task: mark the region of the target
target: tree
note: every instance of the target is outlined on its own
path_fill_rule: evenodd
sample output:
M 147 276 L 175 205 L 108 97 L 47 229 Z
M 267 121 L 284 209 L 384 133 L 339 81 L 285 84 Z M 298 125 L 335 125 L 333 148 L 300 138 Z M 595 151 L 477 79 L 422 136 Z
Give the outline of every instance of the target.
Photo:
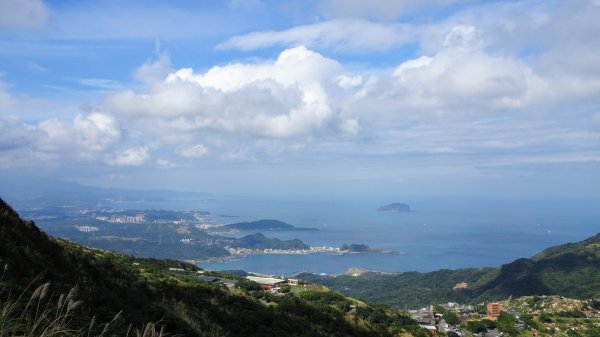
M 511 315 L 503 311 L 502 311 L 498 317 L 497 323 L 497 327 L 499 331 L 503 332 L 511 336 L 515 336 L 519 333 L 515 327 L 516 319 Z
M 448 311 L 444 316 L 444 318 L 448 324 L 455 326 L 459 324 L 460 324 L 460 320 L 458 316 L 455 312 Z

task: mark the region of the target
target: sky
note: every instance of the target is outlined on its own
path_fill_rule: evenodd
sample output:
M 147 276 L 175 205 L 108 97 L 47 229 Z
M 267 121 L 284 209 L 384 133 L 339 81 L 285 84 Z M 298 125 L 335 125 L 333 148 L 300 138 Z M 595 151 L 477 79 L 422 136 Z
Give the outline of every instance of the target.
M 136 188 L 156 188 L 236 194 L 465 195 L 600 197 L 600 0 L 583 1 L 323 0 L 138 1 L 0 0 L 0 174 L 4 180 L 57 179 L 97 186 Z

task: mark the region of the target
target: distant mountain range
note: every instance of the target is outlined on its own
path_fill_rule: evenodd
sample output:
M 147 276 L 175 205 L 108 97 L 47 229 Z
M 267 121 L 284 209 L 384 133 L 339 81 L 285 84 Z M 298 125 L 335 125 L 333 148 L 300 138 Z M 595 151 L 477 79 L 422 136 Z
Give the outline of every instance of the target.
M 0 177 L 0 184 L 3 196 L 10 200 L 14 207 L 18 209 L 23 209 L 31 207 L 66 206 L 90 207 L 100 205 L 118 205 L 125 202 L 129 203 L 148 202 L 161 203 L 166 201 L 183 200 L 205 200 L 211 197 L 210 193 L 166 190 L 143 190 L 119 188 L 108 188 L 82 185 L 78 183 L 58 180 L 10 180 Z
M 451 270 L 442 270 L 426 273 L 410 272 L 389 274 L 385 273 L 369 272 L 356 276 L 341 275 L 337 276 L 322 276 L 311 274 L 302 274 L 298 276 L 308 281 L 322 284 L 334 290 L 340 291 L 350 296 L 362 298 L 372 301 L 405 308 L 417 308 L 432 303 L 439 303 L 451 301 L 465 303 L 478 303 L 484 301 L 497 300 L 528 295 L 559 295 L 575 298 L 591 298 L 600 297 L 600 233 L 580 242 L 566 244 L 549 248 L 530 258 L 521 258 L 497 268 L 474 268 Z

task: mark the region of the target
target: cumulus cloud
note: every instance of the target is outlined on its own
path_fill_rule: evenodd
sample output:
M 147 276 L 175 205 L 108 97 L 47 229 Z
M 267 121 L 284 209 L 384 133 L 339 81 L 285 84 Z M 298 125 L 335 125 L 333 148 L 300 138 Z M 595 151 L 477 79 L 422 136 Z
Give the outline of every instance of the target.
M 122 138 L 122 132 L 117 120 L 112 116 L 105 113 L 94 111 L 87 113 L 80 113 L 71 119 L 48 117 L 35 122 L 27 122 L 20 116 L 23 109 L 30 105 L 43 109 L 49 109 L 48 103 L 44 105 L 39 103 L 31 104 L 36 100 L 25 97 L 14 97 L 6 90 L 7 86 L 0 82 L 0 151 L 2 159 L 1 166 L 8 167 L 55 163 L 96 162 L 101 162 L 106 154 L 117 149 Z
M 523 107 L 547 87 L 543 80 L 527 65 L 514 58 L 495 55 L 488 53 L 477 47 L 469 46 L 474 30 L 463 27 L 455 27 L 447 34 L 447 39 L 453 41 L 444 49 L 432 56 L 424 56 L 404 62 L 397 67 L 393 73 L 395 89 L 413 108 L 430 106 L 442 108 L 477 109 L 509 109 Z
M 384 51 L 396 46 L 415 40 L 415 34 L 410 25 L 393 23 L 378 23 L 356 19 L 339 19 L 300 26 L 280 31 L 271 31 L 255 32 L 230 38 L 217 46 L 221 49 L 239 49 L 245 51 L 275 46 L 281 46 L 286 47 L 302 45 L 314 48 L 324 48 L 342 51 L 361 52 L 366 53 L 374 51 Z
M 77 136 L 77 141 L 87 149 L 91 151 L 98 151 L 105 150 L 109 145 L 113 144 L 119 140 L 121 133 L 113 116 L 96 112 L 86 115 L 78 114 L 73 121 L 73 128 L 74 132 Z
M 165 80 L 155 84 L 149 92 L 141 93 L 126 91 L 108 97 L 104 105 L 115 114 L 129 117 L 138 121 L 139 125 L 147 129 L 154 127 L 145 121 L 148 117 L 155 118 L 152 125 L 160 125 L 161 129 L 179 133 L 219 132 L 270 138 L 287 138 L 310 135 L 330 127 L 336 123 L 335 113 L 330 103 L 329 87 L 338 85 L 333 81 L 343 68 L 339 63 L 301 46 L 283 51 L 276 60 L 249 64 L 235 63 L 224 66 L 213 67 L 204 73 L 197 73 L 188 68 L 180 69 L 168 75 Z M 181 141 L 181 138 L 173 137 L 172 142 Z
M 0 28 L 38 28 L 45 25 L 50 15 L 49 10 L 42 0 L 0 0 Z

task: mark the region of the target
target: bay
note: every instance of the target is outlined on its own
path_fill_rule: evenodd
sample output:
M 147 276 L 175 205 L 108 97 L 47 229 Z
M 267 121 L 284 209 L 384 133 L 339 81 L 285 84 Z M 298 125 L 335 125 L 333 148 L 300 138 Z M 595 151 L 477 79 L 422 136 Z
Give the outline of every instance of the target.
M 312 246 L 331 246 L 338 247 L 345 243 L 362 243 L 378 249 L 399 251 L 404 254 L 365 253 L 342 255 L 253 255 L 232 261 L 203 263 L 199 265 L 203 268 L 217 270 L 241 270 L 276 275 L 291 275 L 303 271 L 331 274 L 339 274 L 352 267 L 389 272 L 419 271 L 423 272 L 446 268 L 497 266 L 521 257 L 529 257 L 547 247 L 568 242 L 579 241 L 598 232 L 600 213 L 595 200 L 567 200 L 544 198 L 532 199 L 464 197 L 458 198 L 414 198 L 398 200 L 354 197 L 336 198 L 325 198 L 245 197 L 233 196 L 204 200 L 197 206 L 214 214 L 235 216 L 235 218 L 223 217 L 219 219 L 227 223 L 263 219 L 278 219 L 300 227 L 315 227 L 320 231 L 282 231 L 264 232 L 266 236 L 284 239 L 298 238 Z M 389 213 L 376 211 L 377 207 L 392 202 L 407 202 L 413 210 L 409 213 Z

